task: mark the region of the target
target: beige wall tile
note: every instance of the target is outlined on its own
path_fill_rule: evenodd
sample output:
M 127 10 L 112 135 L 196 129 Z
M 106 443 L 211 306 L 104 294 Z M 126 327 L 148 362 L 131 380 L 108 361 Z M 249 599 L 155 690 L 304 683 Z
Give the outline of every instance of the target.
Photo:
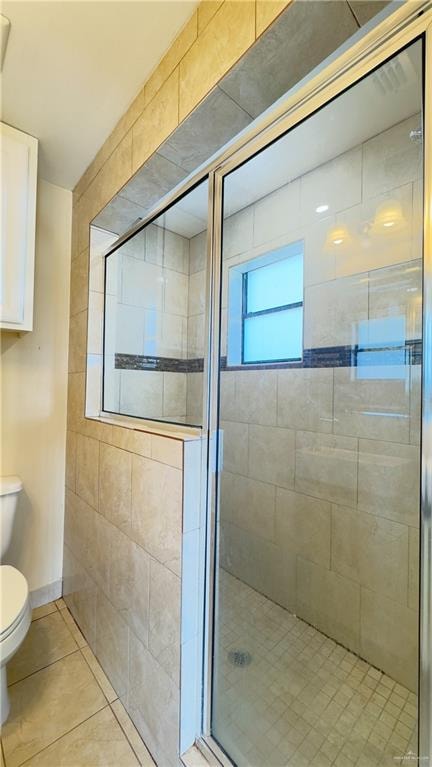
M 339 503 L 355 506 L 357 501 L 357 440 L 349 437 L 338 437 L 333 435 L 315 434 L 311 432 L 297 432 L 296 443 L 295 489 L 299 492 Z
M 221 522 L 232 522 L 240 528 L 252 532 L 261 539 L 274 540 L 275 489 L 273 485 L 261 482 L 235 474 L 224 471 L 221 480 L 221 508 L 220 512 Z
M 179 693 L 178 688 L 151 654 L 137 638 L 131 635 L 130 648 L 130 666 L 129 670 L 130 686 L 126 707 L 138 731 L 154 757 L 157 763 L 169 767 L 177 767 L 178 763 L 179 735 Z
M 292 612 L 296 612 L 296 556 L 284 547 L 280 547 L 271 541 L 265 540 L 259 535 L 231 524 L 222 520 L 220 550 L 222 567 L 242 581 Z
M 201 34 L 205 27 L 221 6 L 224 0 L 201 0 L 201 1 L 198 7 L 198 33 Z
M 393 189 L 407 182 L 416 180 L 421 174 L 421 147 L 419 143 L 413 142 L 410 138 L 410 131 L 419 128 L 419 115 L 415 115 L 373 138 L 364 144 L 363 175 L 363 188 L 365 197 L 371 197 L 389 189 Z
M 420 480 L 419 447 L 379 441 L 359 440 L 359 463 L 358 504 L 360 509 L 415 527 L 419 526 L 419 500 Z
M 235 375 L 235 398 L 231 403 L 233 418 L 223 408 L 220 415 L 223 419 L 262 425 L 276 425 L 277 387 L 277 371 L 267 371 L 264 376 L 260 370 L 250 370 L 235 373 L 229 372 L 228 376 Z
M 109 587 L 109 578 L 110 564 L 113 554 L 113 541 L 116 528 L 97 512 L 93 512 L 93 526 L 91 529 L 92 538 L 89 543 L 89 573 L 102 591 L 108 593 Z
M 145 105 L 147 105 L 155 95 L 197 38 L 198 30 L 198 11 L 195 11 L 192 16 L 175 39 L 168 51 L 145 84 Z
M 186 388 L 187 382 L 185 373 L 179 373 L 169 372 L 163 374 L 163 399 L 162 414 L 164 418 L 169 418 L 175 421 L 180 421 L 186 417 L 186 403 L 187 393 Z
M 149 594 L 150 572 L 150 557 L 142 548 L 119 530 L 113 530 L 112 537 L 111 560 L 109 566 L 109 594 L 112 602 L 132 630 L 148 646 L 149 618 Z
M 113 426 L 111 436 L 111 441 L 114 446 L 148 457 L 151 457 L 151 435 L 150 433 L 131 428 L 126 428 Z
M 419 605 L 419 578 L 420 556 L 420 549 L 419 530 L 415 528 L 409 528 L 409 561 L 408 584 L 408 606 L 413 610 L 418 611 Z
M 183 441 L 153 434 L 151 436 L 151 456 L 153 460 L 162 462 L 177 468 L 182 469 L 183 461 Z
M 150 566 L 150 602 L 149 625 L 149 650 L 177 686 L 180 684 L 180 604 L 181 584 L 178 576 L 153 559 Z
M 84 250 L 72 260 L 71 267 L 70 298 L 70 315 L 71 317 L 88 308 L 88 280 L 89 258 L 88 249 Z
M 99 500 L 99 443 L 97 440 L 77 434 L 77 457 L 76 480 L 76 490 L 79 496 L 91 506 L 97 509 Z
M 143 113 L 133 126 L 132 163 L 132 172 L 135 172 L 170 134 L 178 124 L 179 84 L 178 78 L 179 74 L 177 68 L 169 77 L 145 109 Z
M 372 367 L 361 368 L 362 375 L 371 377 L 359 378 L 359 368 L 340 368 L 334 370 L 334 433 L 397 442 L 409 442 L 410 421 L 409 416 L 410 399 L 409 382 L 409 367 L 406 368 L 406 377 L 402 379 L 382 378 L 383 374 Z
M 331 432 L 333 420 L 333 369 L 293 369 L 278 371 L 277 408 L 277 426 L 323 432 Z
M 97 213 L 101 210 L 112 198 L 130 178 L 132 174 L 132 128 L 119 143 L 105 163 L 89 187 L 86 194 L 91 195 L 93 200 L 97 201 Z
M 362 149 L 360 145 L 305 174 L 301 180 L 301 197 L 302 219 L 306 224 L 317 218 L 316 207 L 324 203 L 329 205 L 329 215 L 353 206 L 361 202 L 362 196 Z
M 68 368 L 70 373 L 84 372 L 86 368 L 87 327 L 87 311 L 83 310 L 70 318 L 69 335 L 69 355 Z
M 286 7 L 289 6 L 292 0 L 257 0 L 256 9 L 256 37 L 262 34 L 265 30 Z
M 223 433 L 223 467 L 225 471 L 241 474 L 246 476 L 248 473 L 248 425 L 246 424 L 227 421 L 221 421 L 220 426 Z
M 182 517 L 182 474 L 180 470 L 170 466 L 138 456 L 134 456 L 132 467 L 132 537 L 154 557 L 174 571 L 178 572 L 180 565 L 181 533 Z
M 288 235 L 287 239 L 294 241 L 299 238 L 295 235 L 300 217 L 300 180 L 297 179 L 275 191 L 257 202 L 254 206 L 254 220 L 253 237 L 254 245 L 260 245 L 269 243 L 279 237 Z
M 250 477 L 284 487 L 294 488 L 295 452 L 295 431 L 287 429 L 249 425 L 249 468 L 248 473 Z
M 362 588 L 361 601 L 361 629 L 360 654 L 371 663 L 397 681 L 413 691 L 417 688 L 418 647 L 417 637 L 418 633 L 418 620 L 416 612 L 369 590 Z
M 128 370 L 121 370 L 121 383 L 120 410 L 127 415 L 136 416 L 143 418 L 160 418 L 162 413 L 163 403 L 163 373 L 158 371 Z
M 368 514 L 342 507 L 332 506 L 332 570 L 373 590 L 405 605 L 407 601 L 408 571 L 408 528 L 403 525 Z
M 360 589 L 359 585 L 311 562 L 297 558 L 297 615 L 305 620 L 329 636 L 355 652 L 359 651 L 360 611 Z
M 76 486 L 76 446 L 77 436 L 75 432 L 68 430 L 66 437 L 66 479 L 65 477 L 66 487 L 75 492 Z
M 63 571 L 63 596 L 68 606 L 79 625 L 90 645 L 94 648 L 95 644 L 96 620 L 96 606 L 97 586 L 76 556 L 71 551 L 66 544 L 64 548 Z
M 351 345 L 357 343 L 358 324 L 368 319 L 368 280 L 363 280 L 359 277 L 347 277 L 305 288 L 304 307 L 304 348 L 311 348 L 342 345 Z
M 180 63 L 180 121 L 186 116 L 251 45 L 255 38 L 255 3 L 248 0 L 230 0 L 223 4 L 221 8 L 213 17 Z
M 128 674 L 128 665 L 129 655 L 128 651 L 129 641 L 129 629 L 118 611 L 114 609 L 109 600 L 99 591 L 97 599 L 96 622 L 96 649 L 95 654 L 118 696 L 123 696 L 127 694 L 129 685 Z
M 131 522 L 131 493 L 132 471 L 132 454 L 101 442 L 100 448 L 99 495 L 99 505 L 100 513 L 117 526 L 125 531 L 130 530 Z
M 330 568 L 331 520 L 331 507 L 329 503 L 312 497 L 277 487 L 276 496 L 275 538 L 279 546 L 328 569 Z

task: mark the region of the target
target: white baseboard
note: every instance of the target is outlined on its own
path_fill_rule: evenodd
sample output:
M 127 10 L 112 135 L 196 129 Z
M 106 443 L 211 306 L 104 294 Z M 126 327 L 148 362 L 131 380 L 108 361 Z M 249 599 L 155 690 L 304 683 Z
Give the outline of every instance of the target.
M 30 592 L 30 600 L 32 608 L 38 607 L 61 597 L 62 595 L 62 579 L 59 580 Z

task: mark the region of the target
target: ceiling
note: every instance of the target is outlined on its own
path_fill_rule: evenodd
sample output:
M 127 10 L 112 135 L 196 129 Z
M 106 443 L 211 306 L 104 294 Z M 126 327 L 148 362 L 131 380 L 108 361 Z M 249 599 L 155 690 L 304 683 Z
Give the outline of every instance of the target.
M 1 11 L 12 23 L 1 80 L 2 101 L 1 120 L 40 139 L 39 156 L 39 177 L 67 189 L 73 188 L 141 87 L 197 6 L 197 0 L 65 0 L 61 3 L 54 0 L 3 0 Z

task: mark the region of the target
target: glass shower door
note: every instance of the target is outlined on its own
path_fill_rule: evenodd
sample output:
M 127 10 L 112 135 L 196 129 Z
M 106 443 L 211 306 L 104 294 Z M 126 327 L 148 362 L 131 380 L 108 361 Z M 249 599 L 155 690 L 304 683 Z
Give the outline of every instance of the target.
M 223 438 L 223 459 L 219 469 L 219 485 L 213 640 L 212 736 L 239 767 L 326 765 L 390 765 L 417 750 L 418 609 L 420 461 L 420 401 L 422 350 L 422 42 L 418 40 L 224 178 L 222 273 L 219 427 Z

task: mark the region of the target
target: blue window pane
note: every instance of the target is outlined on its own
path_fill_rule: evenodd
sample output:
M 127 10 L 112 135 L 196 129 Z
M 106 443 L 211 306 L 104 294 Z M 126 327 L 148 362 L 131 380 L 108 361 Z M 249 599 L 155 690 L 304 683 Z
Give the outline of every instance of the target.
M 247 275 L 247 312 L 249 313 L 303 301 L 303 254 L 298 254 L 249 271 Z
M 298 308 L 246 318 L 244 322 L 243 357 L 243 362 L 256 362 L 297 359 L 302 359 L 302 339 L 303 307 Z

